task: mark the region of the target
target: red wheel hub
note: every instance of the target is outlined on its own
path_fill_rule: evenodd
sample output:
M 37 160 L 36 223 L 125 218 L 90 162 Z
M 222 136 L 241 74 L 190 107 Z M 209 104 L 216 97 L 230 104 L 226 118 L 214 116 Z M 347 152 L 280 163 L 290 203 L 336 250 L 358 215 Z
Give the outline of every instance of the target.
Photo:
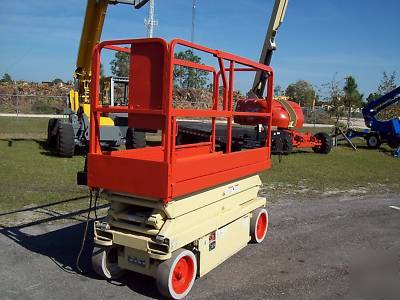
M 183 256 L 185 257 L 180 258 L 175 267 L 173 271 L 172 278 L 172 287 L 174 291 L 178 294 L 180 294 L 184 293 L 189 286 L 194 276 L 194 262 L 191 257 L 187 256 Z
M 259 216 L 256 227 L 256 235 L 258 240 L 264 239 L 263 238 L 267 229 L 268 220 L 267 219 L 267 214 L 264 212 L 262 212 Z

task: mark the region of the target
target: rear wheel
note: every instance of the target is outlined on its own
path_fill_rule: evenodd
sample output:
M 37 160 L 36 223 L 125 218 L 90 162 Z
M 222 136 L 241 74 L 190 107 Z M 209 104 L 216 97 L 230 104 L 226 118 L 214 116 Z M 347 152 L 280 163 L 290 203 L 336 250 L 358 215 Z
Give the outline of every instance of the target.
M 171 258 L 163 262 L 158 266 L 156 278 L 158 290 L 166 297 L 174 299 L 182 299 L 189 293 L 194 283 L 197 271 L 197 261 L 195 255 L 191 251 L 184 249 L 179 249 L 173 253 Z
M 48 123 L 47 136 L 47 145 L 49 149 L 56 149 L 57 145 L 57 138 L 58 126 L 59 120 L 57 119 L 51 118 L 53 119 L 49 119 Z
M 128 128 L 126 134 L 126 138 L 125 143 L 126 149 L 133 149 L 144 148 L 146 145 L 146 139 L 145 132 L 137 131 L 136 131 L 132 128 Z
M 93 249 L 92 258 L 92 267 L 96 274 L 103 278 L 112 280 L 117 279 L 123 276 L 127 272 L 118 266 L 118 246 L 102 247 L 95 246 Z
M 59 156 L 64 157 L 72 157 L 74 154 L 75 143 L 74 140 L 74 131 L 72 125 L 73 124 L 60 122 L 58 123 L 57 138 L 57 152 Z
M 314 135 L 314 136 L 317 140 L 321 142 L 321 145 L 317 147 L 314 147 L 312 148 L 315 153 L 327 154 L 331 151 L 332 147 L 332 137 L 326 133 L 325 132 L 321 132 Z
M 253 211 L 253 214 L 250 221 L 250 231 L 251 241 L 255 243 L 261 243 L 265 238 L 268 228 L 268 214 L 266 209 L 264 208 L 257 208 L 257 209 Z
M 372 149 L 377 149 L 379 148 L 381 144 L 381 140 L 379 135 L 376 133 L 370 133 L 366 138 L 367 146 Z

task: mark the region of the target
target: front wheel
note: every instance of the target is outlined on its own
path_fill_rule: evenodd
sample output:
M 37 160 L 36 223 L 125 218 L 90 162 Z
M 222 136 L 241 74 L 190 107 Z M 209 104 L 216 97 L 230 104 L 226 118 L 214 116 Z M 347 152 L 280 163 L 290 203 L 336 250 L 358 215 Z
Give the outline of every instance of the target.
M 379 148 L 381 144 L 381 140 L 379 135 L 375 133 L 371 133 L 367 136 L 366 140 L 368 148 L 374 149 L 378 149 Z
M 47 144 L 48 148 L 52 150 L 56 149 L 57 145 L 57 141 L 58 125 L 60 121 L 59 119 L 51 118 L 53 119 L 49 119 L 48 123 L 47 138 Z
M 57 152 L 59 156 L 64 157 L 71 157 L 74 155 L 75 141 L 74 142 L 75 136 L 74 131 L 71 123 L 58 122 L 57 139 Z
M 124 275 L 126 271 L 122 269 L 118 266 L 118 246 L 102 247 L 95 246 L 93 249 L 92 258 L 92 267 L 96 274 L 103 278 L 112 280 L 120 278 Z
M 171 258 L 163 262 L 158 266 L 156 278 L 157 286 L 160 293 L 169 298 L 176 299 L 181 299 L 187 296 L 191 289 L 194 283 L 197 271 L 197 261 L 195 255 L 190 251 L 186 249 L 179 249 L 172 254 Z

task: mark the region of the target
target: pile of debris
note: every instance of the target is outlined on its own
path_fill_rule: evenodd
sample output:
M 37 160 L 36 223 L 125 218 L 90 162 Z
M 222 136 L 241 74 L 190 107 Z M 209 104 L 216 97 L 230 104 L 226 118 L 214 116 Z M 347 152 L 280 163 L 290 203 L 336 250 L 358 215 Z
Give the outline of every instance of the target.
M 55 84 L 50 82 L 38 83 L 31 83 L 23 81 L 19 81 L 14 84 L 0 83 L 0 112 L 5 113 L 23 113 L 32 114 L 36 113 L 53 114 L 61 114 L 67 106 L 67 100 L 69 91 L 74 88 L 72 84 L 59 83 Z M 173 107 L 183 109 L 211 109 L 213 105 L 213 94 L 212 90 L 206 88 L 202 89 L 186 88 L 174 88 L 173 93 Z M 235 91 L 233 96 L 234 106 L 239 99 L 245 98 L 239 91 Z M 219 95 L 218 110 L 222 110 L 222 96 L 223 92 L 221 88 Z
M 4 83 L 0 84 L 0 112 L 7 113 L 40 113 L 61 114 L 66 106 L 66 102 L 69 90 L 74 87 L 70 84 L 60 83 L 56 84 L 50 83 L 35 83 L 23 81 L 18 81 L 14 83 Z
M 377 114 L 377 119 L 382 120 L 389 120 L 395 118 L 399 118 L 400 116 L 400 105 L 396 105 L 396 106 L 388 108 L 383 110 Z
M 204 89 L 182 88 L 174 88 L 173 93 L 173 107 L 183 109 L 211 109 L 213 105 L 213 92 L 209 89 Z M 233 96 L 233 107 L 235 107 L 236 102 L 240 99 L 245 98 L 240 91 L 234 91 Z M 219 94 L 218 101 L 218 109 L 221 110 L 222 106 L 223 96 L 222 98 L 223 91 L 221 90 Z

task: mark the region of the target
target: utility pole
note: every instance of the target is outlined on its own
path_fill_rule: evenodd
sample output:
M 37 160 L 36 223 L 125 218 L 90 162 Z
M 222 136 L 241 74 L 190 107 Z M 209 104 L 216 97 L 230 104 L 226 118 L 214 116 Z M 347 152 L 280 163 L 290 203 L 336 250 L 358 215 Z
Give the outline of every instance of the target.
M 147 37 L 152 39 L 154 31 L 154 27 L 158 25 L 158 21 L 154 19 L 154 0 L 150 0 L 149 3 L 149 11 L 148 18 L 145 18 L 144 22 L 145 26 L 147 29 Z
M 196 0 L 193 0 L 192 13 L 192 23 L 191 38 L 191 42 L 194 43 L 195 33 L 195 24 L 196 8 Z

